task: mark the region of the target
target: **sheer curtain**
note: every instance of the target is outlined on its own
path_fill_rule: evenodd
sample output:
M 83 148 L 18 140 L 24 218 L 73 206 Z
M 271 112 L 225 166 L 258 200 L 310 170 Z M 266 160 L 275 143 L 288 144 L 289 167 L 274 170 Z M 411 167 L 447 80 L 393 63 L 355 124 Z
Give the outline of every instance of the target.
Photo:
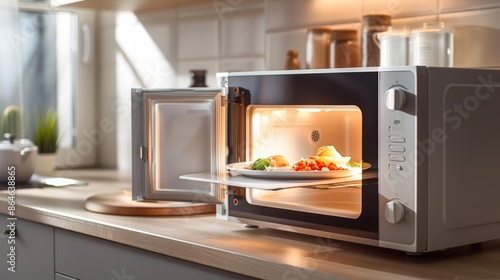
M 48 9 L 24 8 L 17 1 L 7 0 L 0 0 L 0 31 L 4 44 L 0 44 L 0 101 L 0 114 L 8 105 L 16 105 L 21 108 L 22 114 L 23 137 L 32 138 L 34 131 L 35 119 L 50 109 L 58 112 L 60 123 L 60 132 L 59 147 L 64 148 L 71 147 L 74 143 L 74 99 L 76 87 L 76 49 L 73 42 L 77 41 L 76 16 L 68 12 L 55 11 Z
M 0 0 L 0 36 L 2 44 L 0 44 L 0 85 L 2 85 L 0 89 L 0 113 L 2 113 L 7 106 L 14 105 L 21 106 L 22 100 L 21 58 L 18 46 L 21 39 L 20 34 L 20 28 L 18 22 L 17 1 Z

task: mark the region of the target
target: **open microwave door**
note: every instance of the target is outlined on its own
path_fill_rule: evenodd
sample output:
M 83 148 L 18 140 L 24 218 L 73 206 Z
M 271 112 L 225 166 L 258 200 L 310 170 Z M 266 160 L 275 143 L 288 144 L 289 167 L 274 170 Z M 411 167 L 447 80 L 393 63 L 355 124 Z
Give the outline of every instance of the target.
M 156 200 L 183 201 L 207 203 L 221 203 L 224 196 L 224 187 L 216 183 L 182 180 L 178 176 L 188 173 L 207 172 L 216 174 L 225 171 L 226 124 L 225 99 L 219 89 L 132 89 L 132 195 L 134 200 Z

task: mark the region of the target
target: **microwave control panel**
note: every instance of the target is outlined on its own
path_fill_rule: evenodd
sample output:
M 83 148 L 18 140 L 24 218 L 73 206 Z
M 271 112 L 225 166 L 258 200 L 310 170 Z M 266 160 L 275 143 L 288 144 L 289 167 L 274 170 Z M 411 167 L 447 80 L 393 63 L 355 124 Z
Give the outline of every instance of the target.
M 416 229 L 416 167 L 417 161 L 415 137 L 416 133 L 416 74 L 410 70 L 403 71 L 391 70 L 379 72 L 379 145 L 379 227 L 380 241 L 383 247 L 411 246 L 415 243 Z

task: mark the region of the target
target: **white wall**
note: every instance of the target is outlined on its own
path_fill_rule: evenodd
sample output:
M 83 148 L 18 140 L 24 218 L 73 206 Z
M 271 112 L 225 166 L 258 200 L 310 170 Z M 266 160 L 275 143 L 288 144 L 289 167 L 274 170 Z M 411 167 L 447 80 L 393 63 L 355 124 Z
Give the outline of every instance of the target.
M 264 27 L 265 17 L 263 0 L 257 1 L 243 1 L 237 5 L 230 0 L 226 6 L 200 5 L 136 14 L 128 12 L 115 12 L 111 11 L 99 12 L 99 53 L 97 102 L 98 106 L 97 127 L 102 123 L 112 123 L 111 128 L 104 134 L 97 148 L 99 167 L 115 167 L 126 170 L 131 169 L 131 109 L 130 96 L 131 88 L 137 87 L 150 88 L 160 88 L 187 87 L 191 84 L 189 69 L 207 69 L 207 86 L 215 86 L 217 72 L 237 70 L 264 70 Z
M 198 68 L 207 69 L 207 86 L 215 86 L 216 81 L 215 76 L 217 72 L 241 70 L 264 70 L 264 39 L 265 25 L 264 0 L 254 1 L 227 1 L 226 6 L 214 6 L 213 3 L 185 7 L 177 9 L 178 21 L 177 83 L 177 87 L 186 87 L 191 84 L 189 70 Z M 228 3 L 234 3 L 233 7 Z
M 500 2 L 493 0 L 386 0 L 382 1 L 368 0 L 241 0 L 237 1 L 221 0 L 207 4 L 136 14 L 125 12 L 99 12 L 99 56 L 97 101 L 99 110 L 97 125 L 101 122 L 112 122 L 115 129 L 105 134 L 98 148 L 98 160 L 101 166 L 130 169 L 130 89 L 134 87 L 186 87 L 190 85 L 189 69 L 203 68 L 208 70 L 207 82 L 208 86 L 215 86 L 215 72 L 247 70 L 283 69 L 287 49 L 298 49 L 301 66 L 305 65 L 305 40 L 307 28 L 317 26 L 326 26 L 334 28 L 360 28 L 360 22 L 363 14 L 384 12 L 392 15 L 394 25 L 408 25 L 413 28 L 421 26 L 423 22 L 442 21 L 447 25 L 455 28 L 455 67 L 487 67 L 500 68 Z

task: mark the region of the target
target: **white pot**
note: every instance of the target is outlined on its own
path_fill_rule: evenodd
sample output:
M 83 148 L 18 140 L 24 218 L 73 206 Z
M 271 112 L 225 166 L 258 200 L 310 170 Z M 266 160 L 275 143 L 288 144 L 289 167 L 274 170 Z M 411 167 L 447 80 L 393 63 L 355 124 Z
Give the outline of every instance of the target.
M 33 143 L 26 139 L 14 140 L 8 136 L 4 136 L 9 139 L 1 142 L 0 143 L 0 180 L 2 186 L 7 182 L 13 181 L 16 182 L 25 182 L 29 180 L 34 172 L 35 168 L 35 162 L 37 157 L 38 149 Z
M 47 174 L 51 174 L 54 172 L 55 168 L 56 154 L 54 153 L 39 153 L 37 157 L 35 172 L 42 175 Z

